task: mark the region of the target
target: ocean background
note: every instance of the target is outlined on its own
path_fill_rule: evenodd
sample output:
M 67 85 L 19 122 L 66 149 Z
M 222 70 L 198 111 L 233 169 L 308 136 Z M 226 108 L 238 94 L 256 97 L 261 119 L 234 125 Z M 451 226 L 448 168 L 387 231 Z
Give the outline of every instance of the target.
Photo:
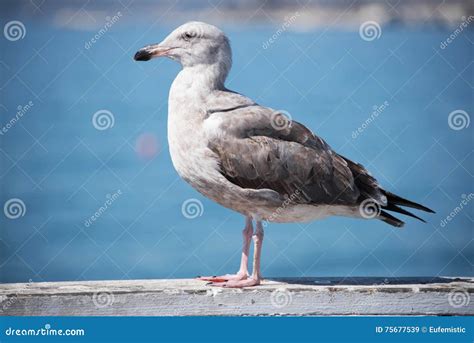
M 47 4 L 36 11 L 7 2 L 0 4 L 0 25 L 17 19 L 25 26 L 24 38 L 12 41 L 0 35 L 0 125 L 5 129 L 0 136 L 0 203 L 2 207 L 11 199 L 20 199 L 25 204 L 18 219 L 0 211 L 0 282 L 174 278 L 237 272 L 240 256 L 243 217 L 206 199 L 179 178 L 170 161 L 167 139 L 167 100 L 169 88 L 181 67 L 166 58 L 138 64 L 132 57 L 140 47 L 161 41 L 179 23 L 143 15 L 131 4 L 125 8 L 119 3 L 110 3 L 94 20 L 93 25 L 78 25 L 74 13 L 86 18 L 95 5 L 74 2 L 74 11 Z M 235 60 L 226 87 L 251 97 L 261 104 L 285 111 L 326 140 L 337 152 L 366 166 L 386 189 L 436 210 L 436 215 L 421 213 L 427 224 L 407 218 L 404 229 L 393 228 L 380 221 L 367 221 L 336 217 L 304 224 L 269 224 L 266 229 L 262 261 L 264 277 L 323 276 L 473 276 L 473 203 L 473 125 L 453 129 L 447 117 L 454 111 L 468 121 L 473 112 L 474 59 L 472 22 L 445 47 L 440 47 L 457 27 L 429 21 L 408 25 L 393 21 L 381 24 L 380 36 L 370 41 L 362 38 L 358 28 L 338 24 L 300 28 L 292 23 L 282 31 L 283 21 L 221 23 L 213 16 L 198 18 L 217 24 L 230 36 Z M 93 115 L 104 109 L 114 125 L 100 131 L 93 124 Z M 191 198 L 197 205 L 197 217 L 182 210 L 183 204 Z M 91 40 L 119 11 L 122 15 L 92 44 Z M 95 220 L 86 222 L 107 200 L 111 203 Z M 449 221 L 443 222 L 464 200 L 466 204 Z M 27 105 L 27 110 L 11 126 L 11 120 Z M 387 103 L 384 109 L 374 117 L 373 109 Z

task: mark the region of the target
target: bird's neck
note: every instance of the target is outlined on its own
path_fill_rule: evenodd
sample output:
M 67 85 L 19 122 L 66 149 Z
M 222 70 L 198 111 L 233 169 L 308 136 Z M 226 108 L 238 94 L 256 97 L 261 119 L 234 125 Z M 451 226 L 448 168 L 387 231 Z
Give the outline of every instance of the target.
M 190 67 L 184 67 L 176 77 L 170 89 L 168 107 L 168 134 L 173 134 L 176 136 L 189 136 L 202 122 L 206 118 L 208 97 L 216 90 L 224 89 L 224 83 L 226 74 L 222 75 L 222 69 L 217 65 L 197 65 Z
M 184 67 L 178 75 L 173 83 L 173 89 L 176 85 L 181 91 L 186 91 L 188 90 L 196 94 L 200 93 L 207 94 L 211 91 L 224 89 L 224 85 L 228 72 L 226 66 L 222 63 L 216 63 L 212 64 L 201 64 L 192 66 Z
M 197 123 L 203 120 L 207 110 L 206 106 L 209 95 L 215 91 L 224 89 L 224 83 L 226 75 L 218 65 L 198 65 L 190 67 L 184 67 L 176 77 L 171 87 L 169 95 L 169 121 L 174 120 L 184 121 L 189 124 L 193 123 Z

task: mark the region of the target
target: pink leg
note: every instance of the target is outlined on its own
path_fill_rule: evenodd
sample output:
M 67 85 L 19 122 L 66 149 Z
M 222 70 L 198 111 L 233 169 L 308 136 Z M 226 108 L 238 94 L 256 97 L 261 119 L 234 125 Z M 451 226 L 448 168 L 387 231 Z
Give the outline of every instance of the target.
M 222 282 L 213 284 L 213 285 L 218 286 L 229 288 L 240 288 L 254 286 L 259 285 L 262 279 L 260 267 L 261 255 L 264 233 L 263 227 L 261 221 L 256 221 L 256 231 L 253 237 L 254 241 L 254 251 L 253 272 L 251 277 L 246 279 L 238 280 L 230 280 L 226 282 Z
M 206 277 L 200 277 L 199 280 L 215 282 L 223 282 L 231 280 L 235 280 L 235 281 L 247 279 L 249 275 L 248 270 L 248 258 L 250 246 L 250 242 L 252 237 L 253 231 L 253 226 L 251 217 L 246 217 L 246 224 L 244 230 L 242 231 L 243 239 L 243 244 L 242 251 L 241 262 L 239 270 L 236 274 L 228 274 L 220 276 Z

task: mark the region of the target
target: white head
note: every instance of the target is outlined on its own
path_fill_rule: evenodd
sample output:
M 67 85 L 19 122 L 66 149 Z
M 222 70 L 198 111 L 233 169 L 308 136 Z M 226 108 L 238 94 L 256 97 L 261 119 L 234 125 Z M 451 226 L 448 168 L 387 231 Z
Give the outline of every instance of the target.
M 177 28 L 166 37 L 161 43 L 146 46 L 139 50 L 135 54 L 134 59 L 138 61 L 147 61 L 153 58 L 165 56 L 177 61 L 181 64 L 183 68 L 188 68 L 198 66 L 208 66 L 217 69 L 219 76 L 225 78 L 231 67 L 232 61 L 232 55 L 229 41 L 224 32 L 212 25 L 201 22 L 189 22 Z

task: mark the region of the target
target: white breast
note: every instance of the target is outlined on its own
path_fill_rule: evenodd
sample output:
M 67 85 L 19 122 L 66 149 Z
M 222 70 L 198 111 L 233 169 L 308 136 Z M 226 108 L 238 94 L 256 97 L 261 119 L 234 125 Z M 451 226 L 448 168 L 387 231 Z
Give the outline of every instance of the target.
M 205 99 L 201 92 L 196 89 L 196 85 L 190 80 L 188 75 L 182 72 L 175 80 L 171 88 L 169 98 L 168 123 L 168 138 L 170 153 L 174 167 L 183 178 L 192 184 L 199 179 L 213 179 L 218 172 L 218 164 L 208 146 L 209 139 L 203 125 L 203 121 L 206 115 Z

